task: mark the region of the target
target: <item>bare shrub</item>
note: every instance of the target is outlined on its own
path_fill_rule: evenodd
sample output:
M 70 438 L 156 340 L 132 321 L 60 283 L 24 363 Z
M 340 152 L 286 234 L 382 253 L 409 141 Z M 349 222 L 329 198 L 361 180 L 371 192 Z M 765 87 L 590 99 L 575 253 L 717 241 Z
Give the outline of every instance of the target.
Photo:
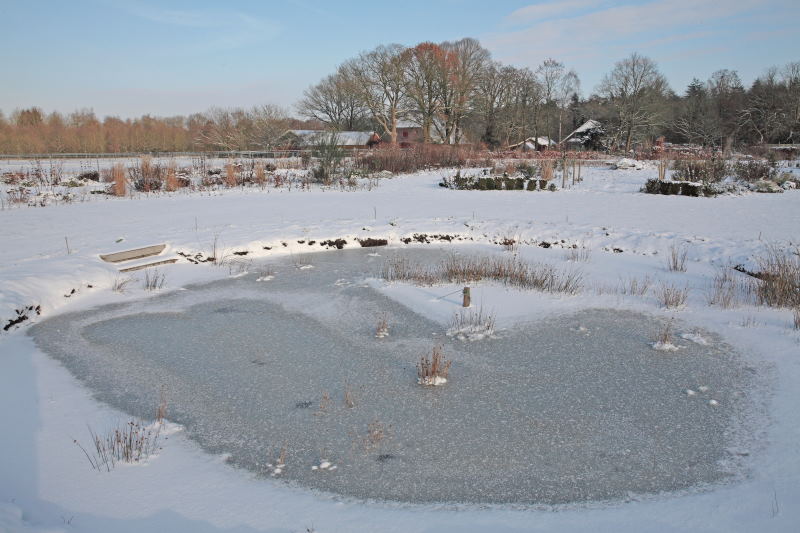
M 146 269 L 145 272 L 144 286 L 145 290 L 152 291 L 159 290 L 164 287 L 165 281 L 165 274 L 161 273 L 158 269 Z
M 777 170 L 775 165 L 767 161 L 757 160 L 741 161 L 734 164 L 733 171 L 738 181 L 749 183 L 755 183 L 759 181 L 772 180 L 777 176 Z
M 800 247 L 796 246 L 794 249 L 786 250 L 775 245 L 770 245 L 764 255 L 758 258 L 759 271 L 752 287 L 758 304 L 776 307 L 800 307 Z
M 665 308 L 678 308 L 685 305 L 688 295 L 689 290 L 688 286 L 683 288 L 682 289 L 672 285 L 662 284 L 659 290 L 658 296 L 661 303 Z
M 162 183 L 162 173 L 163 169 L 158 165 L 153 163 L 152 157 L 148 155 L 140 158 L 138 165 L 128 169 L 134 189 L 141 192 L 151 192 L 161 189 Z
M 721 182 L 728 175 L 730 170 L 724 160 L 715 158 L 707 160 L 689 159 L 679 159 L 674 162 L 672 178 L 677 181 L 700 182 L 705 184 Z M 659 178 L 662 182 L 661 173 L 659 173 Z
M 685 247 L 680 247 L 673 244 L 669 250 L 666 262 L 667 270 L 675 272 L 686 272 L 686 263 L 688 251 Z
M 441 385 L 447 382 L 451 361 L 446 359 L 442 351 L 442 347 L 437 345 L 433 349 L 431 355 L 425 354 L 422 355 L 417 365 L 418 383 L 422 385 L 431 386 Z
M 739 304 L 744 288 L 740 280 L 734 273 L 735 271 L 729 266 L 718 267 L 713 278 L 712 285 L 707 297 L 708 304 L 718 306 L 722 308 L 731 308 Z

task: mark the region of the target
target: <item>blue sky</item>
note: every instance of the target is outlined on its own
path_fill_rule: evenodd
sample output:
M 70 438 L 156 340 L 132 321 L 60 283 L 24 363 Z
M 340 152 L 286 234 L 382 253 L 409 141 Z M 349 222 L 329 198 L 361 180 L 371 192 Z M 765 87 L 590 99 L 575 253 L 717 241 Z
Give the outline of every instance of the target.
M 142 0 L 0 0 L 0 107 L 6 114 L 15 108 L 37 105 L 47 110 L 71 111 L 77 108 L 93 108 L 98 115 L 136 116 L 147 113 L 163 116 L 202 111 L 212 106 L 247 106 L 272 102 L 290 108 L 305 88 L 333 70 L 342 61 L 379 44 L 452 40 L 467 36 L 479 39 L 498 61 L 535 68 L 544 58 L 553 57 L 579 72 L 583 95 L 590 94 L 614 62 L 636 51 L 655 59 L 675 90 L 681 92 L 693 77 L 704 79 L 720 68 L 736 69 L 747 84 L 771 66 L 800 60 L 800 3 L 796 0 L 682 0 L 636 1 L 569 0 L 553 2 L 466 0 L 405 0 L 401 2 L 293 0 L 166 1 Z

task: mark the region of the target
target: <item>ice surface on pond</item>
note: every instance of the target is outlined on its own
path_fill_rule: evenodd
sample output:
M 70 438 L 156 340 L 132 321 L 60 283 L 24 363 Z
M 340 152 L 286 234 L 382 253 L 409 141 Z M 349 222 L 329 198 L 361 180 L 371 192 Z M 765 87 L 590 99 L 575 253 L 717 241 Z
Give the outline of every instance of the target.
M 276 480 L 348 496 L 413 502 L 558 503 L 628 498 L 631 494 L 679 490 L 726 480 L 737 473 L 735 450 L 748 445 L 739 441 L 742 415 L 749 407 L 752 373 L 732 350 L 706 331 L 707 346 L 688 341 L 679 351 L 653 355 L 651 340 L 663 326 L 659 320 L 638 313 L 594 309 L 524 324 L 478 342 L 466 343 L 447 338 L 446 328 L 393 301 L 362 282 L 378 273 L 383 260 L 360 249 L 314 256 L 314 269 L 298 269 L 291 260 L 270 265 L 274 279 L 260 284 L 256 273 L 136 302 L 55 317 L 30 328 L 39 346 L 62 362 L 101 399 L 136 416 L 152 417 L 162 386 L 167 390 L 169 419 L 185 426 L 187 433 L 210 452 L 230 454 L 230 462 Z M 446 385 L 420 388 L 415 364 L 439 342 L 452 365 Z M 375 324 L 385 316 L 392 336 L 376 340 Z M 415 259 L 437 260 L 440 252 L 419 250 Z

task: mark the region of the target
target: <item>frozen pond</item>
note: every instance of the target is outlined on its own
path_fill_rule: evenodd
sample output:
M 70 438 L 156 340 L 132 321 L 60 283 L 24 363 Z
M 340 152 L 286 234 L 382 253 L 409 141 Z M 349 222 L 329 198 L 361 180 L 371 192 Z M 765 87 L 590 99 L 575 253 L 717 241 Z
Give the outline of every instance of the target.
M 446 338 L 444 327 L 392 301 L 363 282 L 378 273 L 384 257 L 372 257 L 369 249 L 323 253 L 310 258 L 313 268 L 289 259 L 274 264 L 274 279 L 257 282 L 258 274 L 197 286 L 135 303 L 116 305 L 54 317 L 30 329 L 40 348 L 62 362 L 102 400 L 134 415 L 151 418 L 163 386 L 169 400 L 168 418 L 185 426 L 187 433 L 209 452 L 230 454 L 231 463 L 268 476 L 283 447 L 287 464 L 278 478 L 297 485 L 353 497 L 415 502 L 554 504 L 627 498 L 631 495 L 675 491 L 723 481 L 740 472 L 735 451 L 755 376 L 735 352 L 706 332 L 707 345 L 682 340 L 679 352 L 654 351 L 649 344 L 664 323 L 654 318 L 631 312 L 592 310 L 530 322 L 474 343 Z M 438 342 L 453 361 L 450 380 L 444 387 L 426 388 L 416 384 L 415 363 Z M 375 327 L 381 313 L 388 314 L 391 336 L 376 340 Z M 422 259 L 436 259 L 439 251 L 414 251 Z M 334 470 L 311 469 L 325 460 L 336 466 Z M 352 393 L 352 408 L 344 398 L 347 389 Z

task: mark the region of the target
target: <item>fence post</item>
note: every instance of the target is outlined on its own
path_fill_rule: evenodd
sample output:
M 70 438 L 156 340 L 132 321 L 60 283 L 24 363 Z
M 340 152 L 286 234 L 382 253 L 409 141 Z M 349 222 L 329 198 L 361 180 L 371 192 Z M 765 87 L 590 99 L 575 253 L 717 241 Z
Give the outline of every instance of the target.
M 464 287 L 463 292 L 463 298 L 462 307 L 466 308 L 470 307 L 471 303 L 471 300 L 470 287 Z

